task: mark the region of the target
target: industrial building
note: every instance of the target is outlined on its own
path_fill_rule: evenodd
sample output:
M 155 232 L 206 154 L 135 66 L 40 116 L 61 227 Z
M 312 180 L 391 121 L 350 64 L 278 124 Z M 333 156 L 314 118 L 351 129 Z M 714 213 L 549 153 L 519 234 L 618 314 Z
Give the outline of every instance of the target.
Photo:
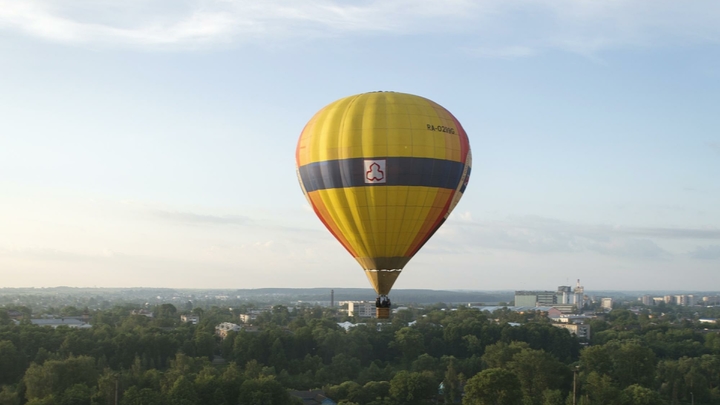
M 568 286 L 559 286 L 557 291 L 515 291 L 515 306 L 531 307 L 536 306 L 575 306 L 581 309 L 585 303 L 584 287 L 580 285 L 580 281 L 578 278 L 575 290 Z

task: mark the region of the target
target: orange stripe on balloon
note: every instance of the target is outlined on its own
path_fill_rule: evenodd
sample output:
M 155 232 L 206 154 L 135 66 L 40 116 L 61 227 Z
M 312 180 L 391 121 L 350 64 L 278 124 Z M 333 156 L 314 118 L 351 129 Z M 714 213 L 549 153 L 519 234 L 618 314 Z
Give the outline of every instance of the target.
M 460 123 L 455 117 L 455 116 L 448 112 L 451 116 L 453 120 L 458 131 L 458 135 L 461 149 L 461 159 L 462 163 L 466 163 L 468 153 L 470 149 L 469 144 L 469 140 L 466 133 L 464 129 Z
M 340 242 L 353 257 L 357 257 L 358 256 L 352 248 L 350 244 L 345 237 L 343 237 L 341 232 L 332 219 L 332 217 L 329 212 L 322 199 L 318 193 L 309 193 L 309 195 L 313 209 L 318 217 L 335 238 Z

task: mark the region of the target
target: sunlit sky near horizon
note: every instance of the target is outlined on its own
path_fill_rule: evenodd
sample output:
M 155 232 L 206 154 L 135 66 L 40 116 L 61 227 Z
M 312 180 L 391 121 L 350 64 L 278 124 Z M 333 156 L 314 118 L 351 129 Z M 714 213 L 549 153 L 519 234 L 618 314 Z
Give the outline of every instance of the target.
M 408 265 L 394 288 L 471 289 L 481 290 L 550 289 L 580 280 L 587 290 L 720 290 L 720 23 L 720 1 L 460 0 L 310 1 L 273 0 L 175 1 L 0 0 L 0 287 L 45 287 L 60 286 L 214 288 L 306 287 L 369 287 L 361 268 L 320 223 L 304 199 L 295 174 L 294 151 L 300 131 L 316 111 L 338 98 L 379 89 L 417 94 L 443 105 L 456 116 L 468 133 L 473 154 L 473 174 L 465 196 L 444 226 Z

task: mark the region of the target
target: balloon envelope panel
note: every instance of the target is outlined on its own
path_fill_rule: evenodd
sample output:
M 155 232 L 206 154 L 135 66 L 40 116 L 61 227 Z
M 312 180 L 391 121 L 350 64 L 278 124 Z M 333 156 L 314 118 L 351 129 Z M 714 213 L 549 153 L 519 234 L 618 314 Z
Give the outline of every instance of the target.
M 386 92 L 376 92 L 347 97 L 330 104 L 317 113 L 306 126 L 299 139 L 296 155 L 299 180 L 304 192 L 316 213 L 329 230 L 361 265 L 379 294 L 387 294 L 402 268 L 442 224 L 462 196 L 470 174 L 471 158 L 468 140 L 463 128 L 450 112 L 430 100 L 409 94 Z

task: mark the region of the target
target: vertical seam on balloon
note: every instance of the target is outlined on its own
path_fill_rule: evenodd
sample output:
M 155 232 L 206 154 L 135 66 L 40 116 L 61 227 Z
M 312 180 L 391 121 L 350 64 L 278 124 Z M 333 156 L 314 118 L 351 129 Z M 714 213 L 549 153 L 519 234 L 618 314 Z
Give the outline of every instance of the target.
M 417 240 L 418 235 L 417 234 L 406 244 L 404 249 L 402 255 L 408 257 L 408 252 L 412 251 L 413 245 L 415 245 Z M 422 230 L 423 225 L 425 221 L 422 221 L 417 229 L 417 231 L 419 234 Z M 426 104 L 426 106 L 430 106 L 432 109 L 432 105 L 428 102 L 430 100 L 422 99 Z M 422 208 L 427 200 L 427 191 L 425 194 L 425 200 L 423 203 Z M 437 111 L 433 108 L 433 112 L 437 115 Z M 435 164 L 433 159 L 433 169 Z M 432 168 L 430 172 L 434 171 Z M 433 117 L 427 117 L 430 118 L 435 118 Z
M 362 246 L 363 256 L 367 256 L 369 252 L 363 232 L 358 229 L 358 225 L 362 226 L 359 220 L 359 216 L 354 213 L 349 204 L 348 192 L 352 188 L 347 188 L 343 187 L 342 192 L 337 194 L 344 199 L 351 217 L 345 216 L 345 221 L 349 227 L 353 228 L 356 236 L 356 241 Z M 347 115 L 351 113 L 353 106 L 360 96 L 355 96 L 350 102 L 343 114 L 340 127 L 340 134 L 345 134 L 345 127 L 347 119 Z M 349 221 L 350 217 L 354 220 Z
M 373 187 L 365 186 L 365 208 L 367 211 L 368 226 L 369 225 L 373 235 L 378 235 L 377 216 L 377 211 L 385 209 L 385 216 L 387 219 L 387 209 L 384 207 L 377 207 L 373 202 L 374 212 L 374 216 L 368 199 L 371 195 L 374 201 L 375 197 L 375 193 L 381 191 Z M 379 93 L 370 98 L 374 102 L 376 111 L 374 115 L 377 115 L 378 107 L 378 103 L 382 101 L 383 103 L 382 110 L 386 115 L 388 111 L 384 108 L 387 103 L 387 98 L 383 95 L 382 97 L 379 95 L 384 93 Z M 379 238 L 372 238 L 373 251 L 376 252 L 380 250 L 379 248 L 380 244 Z M 377 121 L 376 119 L 373 124 L 376 130 Z M 387 127 L 387 116 L 385 117 L 385 126 Z M 378 158 L 381 156 L 376 156 L 373 152 L 373 158 Z M 385 130 L 386 134 L 385 138 L 387 142 L 387 128 Z M 365 157 L 365 152 L 363 149 L 362 153 Z M 387 232 L 387 225 L 385 229 Z M 388 238 L 382 238 L 386 240 Z
M 404 256 L 413 256 L 409 253 L 414 250 L 414 246 L 419 243 L 418 241 L 419 233 L 422 232 L 423 226 L 425 224 L 425 220 L 417 222 L 421 222 L 417 230 L 417 234 L 409 242 L 404 252 Z M 425 194 L 425 199 L 421 207 L 424 207 L 427 201 L 429 192 L 428 194 L 427 190 Z M 422 99 L 428 106 L 433 107 L 429 99 Z M 435 170 L 435 159 L 433 159 L 433 164 L 431 170 L 431 177 Z M 440 116 L 434 108 L 433 109 L 434 114 Z M 435 120 L 435 117 L 427 117 L 434 120 Z M 433 149 L 434 147 L 434 139 L 433 141 Z M 433 151 L 433 157 L 434 155 L 434 149 Z
M 395 251 L 400 255 L 406 248 L 401 250 L 400 241 L 402 240 L 403 232 L 403 226 L 405 222 L 405 218 L 407 213 L 408 199 L 409 194 L 410 186 L 402 186 L 405 190 L 405 205 L 402 211 L 402 217 L 399 221 L 398 233 L 397 237 L 395 241 Z M 405 109 L 408 125 L 411 128 L 406 128 L 410 134 L 410 156 L 414 156 L 414 141 L 415 143 L 414 135 L 412 131 L 412 121 L 409 110 L 408 104 L 406 99 L 402 104 Z
M 390 229 L 388 225 L 389 219 L 388 210 L 389 212 L 389 195 L 387 185 L 378 188 L 378 193 L 383 193 L 384 201 L 382 205 L 378 207 L 384 214 L 384 218 L 378 221 L 379 226 L 382 223 L 383 232 L 381 234 L 382 245 L 378 244 L 378 252 L 384 257 L 389 255 L 389 244 L 390 242 L 388 237 Z M 384 107 L 386 112 L 385 123 L 385 127 L 383 133 L 384 141 L 384 153 L 379 156 L 387 161 L 390 155 L 390 139 L 391 123 L 390 114 L 387 113 L 390 104 L 391 106 L 394 95 L 389 93 L 382 93 L 383 97 Z
M 371 210 L 370 205 L 368 198 L 370 193 L 374 192 L 371 187 L 366 186 L 362 189 L 365 200 L 365 206 L 367 214 L 367 224 L 371 231 L 374 236 L 376 233 L 376 225 L 372 218 Z M 368 248 L 368 252 L 377 252 L 377 238 L 369 238 L 372 245 L 372 250 Z M 362 142 L 361 153 L 363 157 L 367 157 L 368 154 L 365 148 L 365 142 Z M 375 108 L 377 108 L 377 100 L 381 97 L 375 96 L 376 97 L 370 97 L 370 101 L 373 101 L 373 98 L 375 99 Z M 375 119 L 372 124 L 376 131 L 377 122 Z M 363 120 L 363 130 L 362 134 L 364 135 L 364 126 L 365 124 Z M 374 141 L 370 143 L 374 146 Z M 374 152 L 371 156 L 375 157 Z M 366 105 L 369 103 L 366 101 Z
M 347 226 L 352 225 L 352 222 L 347 220 L 347 217 L 344 215 L 342 210 L 337 210 L 337 219 L 332 217 L 329 210 L 328 211 L 326 206 L 325 208 L 328 215 L 335 225 L 341 235 L 344 233 L 343 230 L 349 230 Z M 349 238 L 342 235 L 348 245 L 352 251 L 353 257 L 359 256 L 357 247 L 352 243 Z M 340 109 L 336 108 L 323 120 L 326 125 L 334 120 Z M 344 190 L 337 189 L 332 194 L 338 199 L 345 198 L 344 194 Z M 320 178 L 324 178 L 322 169 L 326 167 L 322 166 L 320 168 L 321 175 Z M 331 194 L 327 193 L 328 198 L 331 198 Z M 332 145 L 338 150 L 337 149 L 337 144 Z M 325 161 L 327 161 L 328 156 L 325 156 Z M 324 199 L 322 204 L 325 205 Z M 347 199 L 344 200 L 347 202 Z M 357 232 L 357 228 L 355 231 Z

